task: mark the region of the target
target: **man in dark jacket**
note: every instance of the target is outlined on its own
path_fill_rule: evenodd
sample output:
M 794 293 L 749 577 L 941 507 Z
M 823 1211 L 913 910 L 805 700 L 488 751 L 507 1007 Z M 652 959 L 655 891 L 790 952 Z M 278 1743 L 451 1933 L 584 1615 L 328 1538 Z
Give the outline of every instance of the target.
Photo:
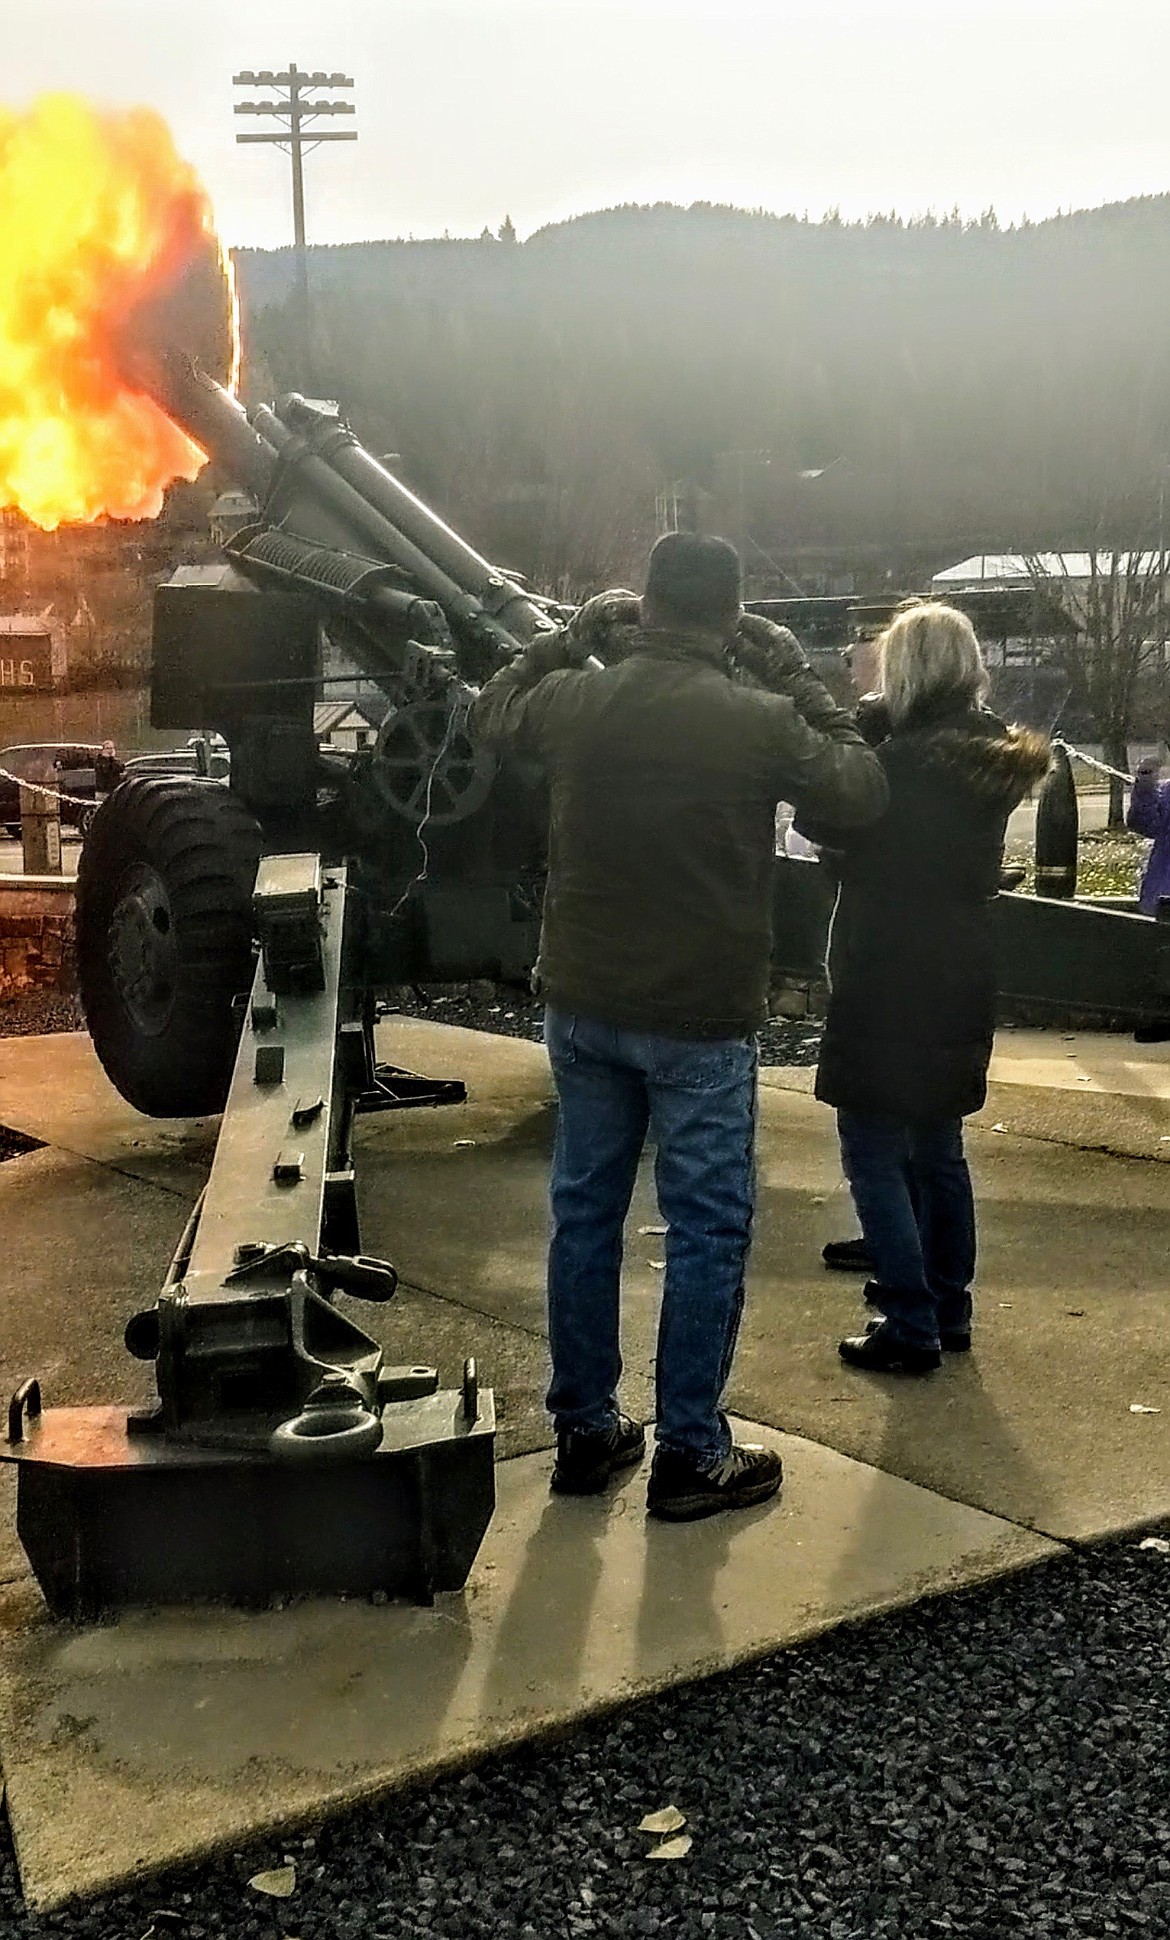
M 486 686 L 472 710 L 472 730 L 489 745 L 541 761 L 551 784 L 549 875 L 536 980 L 547 1001 L 546 1037 L 560 1105 L 552 1179 L 549 1312 L 553 1374 L 548 1403 L 558 1432 L 553 1488 L 574 1494 L 600 1491 L 614 1470 L 641 1459 L 645 1433 L 618 1410 L 621 1236 L 647 1131 L 655 1136 L 658 1200 L 669 1231 L 657 1358 L 657 1449 L 648 1491 L 649 1512 L 677 1521 L 767 1499 L 781 1484 L 780 1459 L 762 1448 L 734 1445 L 721 1405 L 739 1325 L 754 1198 L 755 1032 L 767 1013 L 775 803 L 782 797 L 837 822 L 864 823 L 883 812 L 887 790 L 878 760 L 814 676 L 789 632 L 741 613 L 739 557 L 724 540 L 674 533 L 655 546 L 640 612 L 628 596 L 600 596 L 566 630 L 540 638 Z M 584 664 L 602 633 L 605 665 Z M 613 655 L 614 621 L 625 636 Z

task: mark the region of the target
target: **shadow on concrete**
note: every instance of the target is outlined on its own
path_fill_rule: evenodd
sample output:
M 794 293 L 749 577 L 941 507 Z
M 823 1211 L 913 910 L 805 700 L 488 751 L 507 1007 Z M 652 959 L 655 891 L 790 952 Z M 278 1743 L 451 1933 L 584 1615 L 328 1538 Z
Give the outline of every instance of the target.
M 574 1498 L 550 1495 L 524 1549 L 509 1599 L 502 1613 L 484 1679 L 482 1701 L 485 1712 L 506 1711 L 539 1694 L 543 1666 L 555 1665 L 555 1679 L 562 1693 L 576 1687 L 594 1620 L 594 1607 L 602 1579 L 605 1543 L 610 1520 L 633 1513 L 634 1506 L 625 1489 L 602 1497 Z

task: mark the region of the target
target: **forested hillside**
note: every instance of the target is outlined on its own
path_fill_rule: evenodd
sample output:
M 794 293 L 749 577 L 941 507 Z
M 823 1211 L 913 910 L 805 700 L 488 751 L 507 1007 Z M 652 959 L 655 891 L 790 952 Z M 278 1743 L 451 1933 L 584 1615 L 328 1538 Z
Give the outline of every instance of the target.
M 762 577 L 770 560 L 799 579 L 807 562 L 840 553 L 873 577 L 923 570 L 972 550 L 1149 541 L 1155 534 L 1160 486 L 1170 465 L 1170 197 L 1154 197 L 1004 231 L 993 220 L 815 222 L 706 206 L 615 209 L 546 229 L 528 239 L 373 243 L 310 251 L 313 309 L 312 387 L 339 396 L 360 435 L 377 450 L 401 452 L 407 476 L 495 554 L 570 593 L 634 573 L 654 526 L 656 493 L 700 488 L 703 517 L 741 540 Z M 290 311 L 291 251 L 238 255 L 252 388 L 304 384 Z

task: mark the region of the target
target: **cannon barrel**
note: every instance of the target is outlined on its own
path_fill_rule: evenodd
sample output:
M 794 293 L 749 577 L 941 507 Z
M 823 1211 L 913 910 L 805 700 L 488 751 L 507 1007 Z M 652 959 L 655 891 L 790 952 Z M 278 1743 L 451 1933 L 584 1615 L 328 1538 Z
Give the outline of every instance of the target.
M 156 356 L 127 358 L 127 372 L 194 441 L 260 503 L 270 494 L 278 469 L 278 453 L 251 424 L 239 400 L 183 353 L 172 351 Z
M 545 608 L 516 581 L 482 557 L 361 445 L 332 407 L 293 393 L 279 403 L 275 415 L 291 432 L 312 441 L 335 473 L 353 488 L 426 561 L 430 575 L 439 575 L 475 600 L 513 637 L 526 642 L 547 623 Z M 436 577 L 433 596 L 443 602 Z
M 276 409 L 262 405 L 250 417 L 230 392 L 183 354 L 171 351 L 136 364 L 135 379 L 235 481 L 257 499 L 262 519 L 288 537 L 394 567 L 410 577 L 422 597 L 439 605 L 455 636 L 490 644 L 501 661 L 551 623 L 544 603 L 479 555 L 365 450 L 343 422 L 335 406 L 292 394 Z

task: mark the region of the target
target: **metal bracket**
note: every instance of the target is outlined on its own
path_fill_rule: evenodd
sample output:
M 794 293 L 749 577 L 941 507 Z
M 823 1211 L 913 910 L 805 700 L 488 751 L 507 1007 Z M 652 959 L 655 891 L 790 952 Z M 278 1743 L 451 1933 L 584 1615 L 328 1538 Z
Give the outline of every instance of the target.
M 414 1108 L 462 1104 L 467 1100 L 466 1084 L 461 1080 L 428 1078 L 389 1064 L 376 1065 L 373 1086 L 358 1095 L 355 1105 L 356 1112 L 363 1114 Z
M 34 1377 L 27 1380 L 16 1389 L 10 1400 L 8 1414 L 8 1442 L 14 1445 L 24 1440 L 24 1420 L 26 1413 L 30 1420 L 40 1416 L 42 1409 L 40 1382 Z

